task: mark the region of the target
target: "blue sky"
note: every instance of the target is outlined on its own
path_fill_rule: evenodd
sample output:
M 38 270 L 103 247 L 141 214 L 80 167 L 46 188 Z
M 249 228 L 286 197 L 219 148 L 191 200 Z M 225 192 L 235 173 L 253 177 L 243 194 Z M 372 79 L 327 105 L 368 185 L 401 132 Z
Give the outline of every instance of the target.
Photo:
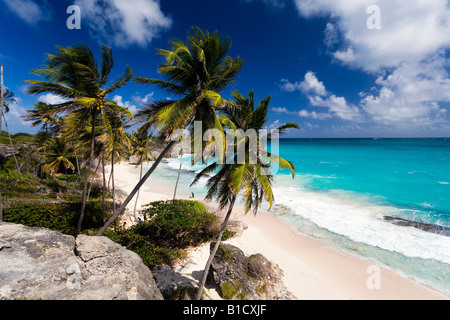
M 88 44 L 98 56 L 100 43 L 113 47 L 115 66 L 111 79 L 123 72 L 127 63 L 139 77 L 158 77 L 156 70 L 161 60 L 155 48 L 168 48 L 168 40 L 176 37 L 184 40 L 192 25 L 230 37 L 233 43 L 230 55 L 243 57 L 246 61 L 237 81 L 231 89 L 238 90 L 245 95 L 254 88 L 257 100 L 272 94 L 269 124 L 274 125 L 292 121 L 299 123 L 303 130 L 289 132 L 289 137 L 311 138 L 320 137 L 450 137 L 450 84 L 448 55 L 450 47 L 450 8 L 446 0 L 411 0 L 406 3 L 402 0 L 187 0 L 130 0 L 126 1 L 114 0 L 0 0 L 0 18 L 2 22 L 0 52 L 0 60 L 5 66 L 5 85 L 16 94 L 17 100 L 7 117 L 12 132 L 37 132 L 19 118 L 39 100 L 51 102 L 58 98 L 52 95 L 30 96 L 25 94 L 26 80 L 36 78 L 28 73 L 45 62 L 45 53 L 55 53 L 55 46 L 68 46 L 80 43 Z M 116 92 L 111 98 L 135 111 L 152 99 L 170 98 L 152 87 L 131 84 Z M 81 30 L 70 30 L 66 27 L 67 7 L 74 4 L 81 8 Z

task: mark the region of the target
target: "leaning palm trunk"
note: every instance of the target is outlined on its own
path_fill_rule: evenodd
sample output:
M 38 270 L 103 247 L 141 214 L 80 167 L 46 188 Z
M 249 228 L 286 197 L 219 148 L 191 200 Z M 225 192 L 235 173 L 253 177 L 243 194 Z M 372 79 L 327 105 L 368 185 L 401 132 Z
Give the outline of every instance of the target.
M 84 183 L 82 197 L 82 203 L 81 208 L 80 215 L 77 227 L 77 234 L 81 233 L 82 223 L 84 218 L 87 196 L 87 188 L 89 180 L 89 176 L 92 167 L 95 154 L 94 152 L 95 144 L 95 123 L 96 113 L 96 109 L 95 107 L 93 111 L 92 124 L 92 128 L 91 147 L 89 159 L 89 164 L 88 162 Z
M 174 191 L 173 200 L 177 199 L 176 198 L 176 194 L 179 180 L 181 172 L 182 166 L 183 155 L 183 151 L 181 148 L 180 155 L 180 164 L 177 178 L 175 187 Z
M 90 195 L 92 188 L 93 183 L 94 185 L 94 180 L 98 171 L 100 164 L 100 162 L 98 163 L 93 175 L 92 176 L 90 180 L 89 187 L 87 195 L 87 201 L 91 200 L 90 199 Z
M 211 264 L 220 245 L 224 232 L 226 228 L 233 209 L 236 199 L 236 195 L 233 195 L 225 218 L 221 226 L 215 245 L 213 249 L 210 253 L 210 256 L 206 264 L 199 287 L 199 289 L 197 293 L 196 299 L 199 300 L 201 299 L 203 288 L 204 288 Z
M 137 193 L 135 203 L 133 213 L 135 219 L 136 217 L 136 212 L 138 200 L 140 192 L 140 188 Z M 143 164 L 143 156 L 141 156 L 140 161 L 140 173 L 139 180 L 143 179 L 142 178 Z
M 103 223 L 106 223 L 106 218 L 105 199 L 106 187 L 106 183 L 105 166 L 104 155 L 103 152 L 101 157 L 102 165 L 102 176 L 103 180 L 102 187 L 102 211 Z
M 103 235 L 103 234 L 110 225 L 123 213 L 125 209 L 128 204 L 153 172 L 159 164 L 165 155 L 168 153 L 175 143 L 175 141 L 171 141 L 162 152 L 156 160 L 152 166 L 147 172 L 141 179 L 128 196 L 121 205 L 115 212 L 114 214 L 101 229 L 97 234 L 99 236 Z
M 78 157 L 75 151 L 74 156 L 75 154 L 76 168 L 78 175 L 78 176 L 75 182 L 74 182 L 72 190 L 74 191 L 77 185 L 79 179 L 81 182 L 81 175 L 79 163 Z
M 114 140 L 113 142 L 113 146 L 111 158 L 111 173 L 112 191 L 113 207 L 114 213 L 116 209 L 115 193 L 115 189 L 114 174 L 114 163 L 115 159 L 114 158 L 115 149 Z

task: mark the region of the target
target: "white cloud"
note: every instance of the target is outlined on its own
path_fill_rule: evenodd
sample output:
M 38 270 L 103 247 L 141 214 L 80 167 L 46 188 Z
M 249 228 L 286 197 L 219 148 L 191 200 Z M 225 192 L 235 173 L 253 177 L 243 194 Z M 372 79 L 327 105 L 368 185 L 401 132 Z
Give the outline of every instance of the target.
M 47 20 L 51 18 L 51 10 L 46 0 L 42 0 L 37 2 L 30 0 L 3 0 L 9 10 L 16 14 L 18 17 L 27 23 L 33 25 L 37 24 L 40 20 Z
M 309 118 L 319 120 L 324 120 L 330 118 L 332 118 L 332 115 L 328 113 L 318 113 L 314 111 L 310 112 L 304 109 L 299 111 L 289 111 L 287 108 L 283 107 L 280 107 L 276 108 L 272 108 L 272 111 L 279 113 L 282 113 L 292 115 L 296 115 L 300 117 L 307 118 Z
M 308 71 L 305 75 L 305 80 L 300 83 L 299 87 L 302 92 L 312 92 L 318 95 L 323 96 L 327 95 L 327 92 L 323 83 L 323 82 L 319 81 L 314 73 L 310 71 Z
M 404 126 L 430 125 L 444 123 L 447 110 L 439 106 L 450 101 L 450 80 L 447 71 L 449 64 L 445 51 L 450 49 L 450 7 L 447 0 L 410 0 L 407 5 L 402 0 L 338 0 L 294 0 L 300 15 L 307 18 L 317 16 L 330 18 L 325 31 L 324 41 L 331 56 L 337 61 L 352 68 L 356 68 L 377 76 L 375 93 L 361 95 L 360 107 L 366 112 L 367 116 L 377 123 Z M 369 6 L 375 4 L 380 8 L 381 30 L 369 29 L 366 23 L 371 14 L 366 11 Z M 325 101 L 328 106 L 333 101 Z
M 54 105 L 63 103 L 69 100 L 67 100 L 57 95 L 51 93 L 47 93 L 47 94 L 39 96 L 38 101 L 43 102 L 50 105 Z
M 299 13 L 305 17 L 320 16 L 329 16 L 334 22 L 333 27 L 338 28 L 344 39 L 343 47 L 336 52 L 347 53 L 346 57 L 353 51 L 354 57 L 351 64 L 365 70 L 375 71 L 383 67 L 395 67 L 405 61 L 417 61 L 422 59 L 442 48 L 450 46 L 450 20 L 450 10 L 446 0 L 410 0 L 406 6 L 403 0 L 362 0 L 358 1 L 350 0 L 295 0 Z M 370 16 L 366 11 L 369 6 L 374 4 L 379 6 L 381 14 L 381 30 L 370 30 L 365 23 Z M 327 26 L 328 33 L 331 27 Z M 338 31 L 334 30 L 334 35 Z
M 309 98 L 311 105 L 319 107 L 325 107 L 329 109 L 329 111 L 333 113 L 338 117 L 344 120 L 353 121 L 358 122 L 363 121 L 363 117 L 358 107 L 353 105 L 348 104 L 344 97 L 338 97 L 333 94 L 327 97 L 323 98 L 319 96 L 310 96 Z
M 123 97 L 119 95 L 115 95 L 112 100 L 118 105 L 127 109 L 128 109 L 131 113 L 136 114 L 138 110 L 137 106 L 128 101 L 123 102 Z
M 332 115 L 328 113 L 318 113 L 314 111 L 308 112 L 310 111 L 304 110 L 300 110 L 298 113 L 299 116 L 304 118 L 308 118 L 320 120 L 324 120 L 332 117 Z
M 381 87 L 376 95 L 367 95 L 361 101 L 361 105 L 366 112 L 376 121 L 386 124 L 392 122 L 400 123 L 403 122 L 413 125 L 431 125 L 435 123 L 444 123 L 447 110 L 440 107 L 438 102 L 450 102 L 450 80 L 444 66 L 449 63 L 441 54 L 431 59 L 417 63 L 406 63 L 397 68 L 393 73 L 385 77 L 380 76 L 375 82 Z
M 23 115 L 27 114 L 27 110 L 26 108 L 22 106 L 22 101 L 19 97 L 15 97 L 15 101 L 9 104 L 9 111 L 8 113 L 4 113 L 4 115 L 7 120 L 8 125 L 10 129 L 10 130 L 14 127 L 21 126 L 25 126 L 30 125 L 26 123 L 22 117 Z
M 348 48 L 345 50 L 339 50 L 333 53 L 333 56 L 340 61 L 341 61 L 348 64 L 349 63 L 354 62 L 358 59 L 357 58 L 352 48 Z
M 339 97 L 327 91 L 325 86 L 321 80 L 320 82 L 314 72 L 309 71 L 305 74 L 304 81 L 292 83 L 286 79 L 282 79 L 283 85 L 280 87 L 284 90 L 291 92 L 298 90 L 304 93 L 308 98 L 312 106 L 319 107 L 325 107 L 329 109 L 329 112 L 344 120 L 355 121 L 362 121 L 363 117 L 358 107 L 348 104 L 344 97 Z M 331 117 L 330 113 L 316 113 L 315 111 L 309 112 L 305 110 L 301 110 L 298 114 L 299 116 L 304 117 L 323 120 Z M 284 108 L 280 108 L 277 111 L 275 107 L 273 111 L 284 112 Z
M 308 93 L 311 92 L 323 96 L 327 94 L 324 84 L 318 80 L 316 76 L 312 71 L 308 71 L 305 75 L 304 80 L 300 82 L 291 83 L 288 79 L 282 79 L 281 82 L 282 82 L 281 89 L 286 91 L 291 92 L 298 90 L 304 93 Z
M 154 92 L 148 94 L 143 97 L 139 96 L 141 95 L 136 95 L 132 97 L 133 101 L 139 105 L 140 106 L 144 106 L 153 100 Z
M 332 47 L 336 44 L 338 43 L 338 29 L 335 25 L 331 23 L 327 23 L 325 31 L 324 30 L 325 36 L 324 42 L 327 46 L 328 47 Z
M 77 0 L 75 4 L 80 6 L 83 18 L 86 19 L 90 29 L 91 36 L 99 40 L 104 41 L 109 44 L 113 44 L 120 47 L 125 47 L 135 44 L 144 47 L 150 43 L 154 38 L 159 36 L 161 30 L 169 28 L 173 21 L 161 11 L 159 1 L 155 0 L 107 0 L 103 1 L 95 0 Z
M 276 108 L 272 108 L 272 111 L 279 113 L 283 113 L 289 114 L 293 113 L 286 108 L 284 107 L 274 107 Z

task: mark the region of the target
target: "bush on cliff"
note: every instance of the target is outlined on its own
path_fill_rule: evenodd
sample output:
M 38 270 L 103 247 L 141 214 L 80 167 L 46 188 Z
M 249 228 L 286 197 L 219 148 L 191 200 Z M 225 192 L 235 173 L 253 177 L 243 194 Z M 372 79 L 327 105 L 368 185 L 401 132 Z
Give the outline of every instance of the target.
M 184 250 L 189 246 L 194 246 L 210 240 L 217 231 L 216 217 L 213 213 L 208 213 L 206 207 L 199 202 L 190 200 L 170 200 L 168 201 L 158 201 L 148 204 L 143 211 L 144 215 L 144 221 L 141 221 L 127 229 L 116 231 L 109 230 L 105 235 L 140 255 L 146 265 L 150 267 L 165 264 L 171 265 L 176 259 L 185 258 Z

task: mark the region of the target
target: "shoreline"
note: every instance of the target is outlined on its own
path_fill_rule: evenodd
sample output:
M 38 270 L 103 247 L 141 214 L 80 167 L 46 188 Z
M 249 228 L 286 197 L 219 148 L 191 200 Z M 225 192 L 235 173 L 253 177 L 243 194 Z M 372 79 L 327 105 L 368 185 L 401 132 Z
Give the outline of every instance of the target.
M 286 286 L 298 299 L 315 300 L 415 300 L 450 300 L 450 296 L 435 289 L 383 267 L 350 254 L 327 246 L 319 240 L 310 238 L 297 232 L 285 221 L 268 213 L 260 211 L 255 217 L 251 212 L 245 215 L 243 209 L 238 206 L 234 209 L 232 219 L 238 219 L 246 223 L 248 227 L 240 236 L 235 237 L 225 242 L 235 245 L 247 254 L 262 253 L 267 259 L 280 266 L 284 273 L 284 282 Z M 141 189 L 137 209 L 143 204 L 158 200 L 168 200 L 173 198 L 173 190 L 175 183 L 171 186 L 168 181 L 151 177 Z M 115 165 L 115 183 L 117 188 L 129 193 L 139 179 L 139 167 L 126 163 Z M 182 268 L 183 274 L 197 281 L 191 274 L 196 274 L 204 268 L 208 254 L 204 252 L 210 246 L 202 246 L 189 251 L 188 256 Z M 127 207 L 131 214 L 121 219 L 128 223 L 133 223 L 135 219 L 132 215 L 135 201 L 135 197 Z M 177 192 L 177 198 L 189 199 L 189 194 L 184 191 L 182 185 Z M 210 206 L 214 206 L 214 202 L 206 202 Z M 109 166 L 104 169 L 109 173 Z M 203 199 L 195 199 L 204 203 Z M 156 184 L 148 183 L 153 180 Z

